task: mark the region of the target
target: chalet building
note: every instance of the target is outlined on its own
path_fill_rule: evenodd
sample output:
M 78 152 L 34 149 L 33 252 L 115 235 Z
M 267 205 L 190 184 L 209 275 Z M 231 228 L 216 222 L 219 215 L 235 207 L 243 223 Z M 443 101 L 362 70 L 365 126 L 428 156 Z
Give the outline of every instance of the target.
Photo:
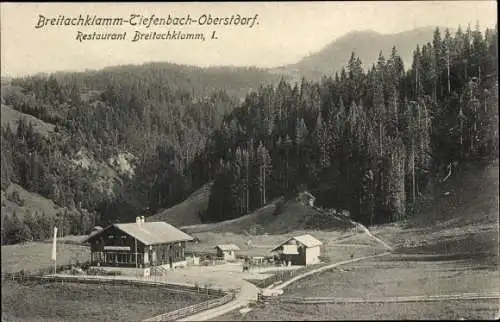
M 320 263 L 319 255 L 320 257 L 322 242 L 310 235 L 302 235 L 300 236 L 296 236 L 289 239 L 278 246 L 271 251 L 277 254 L 280 260 L 290 265 L 308 265 Z
M 186 265 L 185 250 L 187 240 L 192 242 L 193 238 L 180 230 L 169 224 L 164 222 L 144 222 L 144 217 L 137 217 L 135 223 L 119 223 L 111 225 L 99 231 L 89 235 L 83 243 L 90 243 L 91 253 L 91 266 L 98 266 L 104 268 L 109 267 L 132 268 L 145 269 L 154 266 L 162 266 L 167 269 Z
M 240 250 L 240 249 L 237 245 L 233 244 L 224 244 L 220 245 L 216 246 L 217 257 L 222 258 L 224 258 L 224 260 L 235 260 L 236 258 L 236 252 Z

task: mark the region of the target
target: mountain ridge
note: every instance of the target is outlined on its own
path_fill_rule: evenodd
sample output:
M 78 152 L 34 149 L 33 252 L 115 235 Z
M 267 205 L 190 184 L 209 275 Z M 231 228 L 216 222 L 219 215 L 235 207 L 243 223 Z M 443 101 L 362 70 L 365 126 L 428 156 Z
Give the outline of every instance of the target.
M 318 80 L 325 74 L 334 74 L 342 69 L 346 64 L 352 52 L 359 56 L 363 64 L 365 70 L 372 64 L 376 62 L 378 56 L 373 54 L 375 48 L 377 52 L 381 51 L 386 58 L 390 54 L 392 47 L 395 46 L 404 62 L 406 70 L 411 64 L 413 53 L 416 45 L 422 46 L 424 44 L 431 41 L 434 33 L 438 27 L 442 34 L 447 27 L 439 26 L 427 26 L 391 34 L 384 34 L 371 30 L 357 30 L 349 32 L 335 39 L 318 51 L 307 56 L 295 63 L 268 69 L 272 72 L 277 73 L 283 73 L 297 79 L 304 77 L 311 80 Z M 452 33 L 453 29 L 448 28 Z

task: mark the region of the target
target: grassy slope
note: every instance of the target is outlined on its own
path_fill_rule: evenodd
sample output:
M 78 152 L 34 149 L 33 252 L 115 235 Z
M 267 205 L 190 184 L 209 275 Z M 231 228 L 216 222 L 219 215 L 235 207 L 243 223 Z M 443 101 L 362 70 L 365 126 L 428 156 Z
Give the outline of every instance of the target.
M 159 287 L 143 287 L 123 285 L 68 283 L 47 282 L 42 284 L 37 282 L 18 283 L 6 280 L 2 285 L 2 320 L 39 320 L 110 321 L 138 321 L 197 303 L 201 302 L 207 299 L 206 295 L 196 295 L 185 293 L 175 293 Z
M 2 192 L 2 200 L 1 215 L 2 217 L 11 215 L 15 211 L 17 216 L 21 218 L 28 212 L 38 212 L 40 215 L 44 213 L 45 215 L 50 217 L 55 216 L 57 212 L 63 210 L 51 200 L 37 194 L 28 191 L 16 184 L 10 184 L 6 191 Z M 20 197 L 23 202 L 22 206 L 8 199 L 16 191 L 18 192 Z
M 211 182 L 196 191 L 192 194 L 184 201 L 174 206 L 147 218 L 147 221 L 165 221 L 175 226 L 181 227 L 185 231 L 189 233 L 196 233 L 211 232 L 215 233 L 230 232 L 241 234 L 251 233 L 254 234 L 280 234 L 300 229 L 311 228 L 315 227 L 314 217 L 323 215 L 317 211 L 292 200 L 285 202 L 279 211 L 276 211 L 278 204 L 283 202 L 283 198 L 278 198 L 261 208 L 249 214 L 238 218 L 217 223 L 202 224 L 199 215 L 206 211 L 209 202 Z M 344 226 L 338 221 L 331 221 L 327 228 L 338 228 Z
M 213 321 L 267 321 L 342 320 L 422 320 L 444 319 L 457 320 L 460 318 L 471 319 L 493 319 L 495 313 L 491 311 L 491 307 L 498 304 L 498 300 L 484 300 L 482 301 L 455 301 L 412 303 L 367 303 L 355 304 L 351 303 L 314 305 L 310 304 L 303 305 L 297 304 L 282 303 L 278 302 L 264 307 L 255 309 L 248 313 L 243 315 L 237 310 L 225 315 L 218 317 Z
M 344 223 L 333 218 L 329 221 L 327 229 L 323 229 L 326 227 L 319 224 L 325 224 L 324 219 L 316 224 L 315 218 L 319 218 L 323 219 L 324 214 L 319 211 L 304 205 L 299 202 L 294 200 L 284 201 L 283 198 L 278 198 L 261 208 L 251 213 L 233 220 L 229 220 L 217 223 L 183 226 L 182 229 L 190 233 L 200 233 L 204 232 L 221 233 L 230 232 L 238 234 L 284 234 L 296 230 L 313 229 L 321 227 L 323 230 L 336 230 L 344 228 Z
M 146 221 L 165 221 L 175 226 L 194 225 L 201 223 L 200 214 L 206 211 L 208 205 L 212 183 L 208 183 L 193 193 L 184 201 L 170 208 L 163 210 L 156 214 L 147 218 Z
M 53 124 L 47 123 L 31 115 L 22 113 L 6 105 L 2 104 L 1 107 L 1 126 L 5 128 L 8 124 L 12 130 L 15 131 L 17 130 L 18 121 L 24 117 L 27 121 L 32 123 L 35 131 L 43 136 L 47 136 L 54 131 L 55 126 Z

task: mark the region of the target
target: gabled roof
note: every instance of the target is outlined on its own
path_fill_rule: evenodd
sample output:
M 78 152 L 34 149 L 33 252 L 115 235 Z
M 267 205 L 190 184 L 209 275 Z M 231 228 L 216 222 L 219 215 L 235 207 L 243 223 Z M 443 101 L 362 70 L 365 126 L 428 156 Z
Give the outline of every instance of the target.
M 98 232 L 88 236 L 83 242 L 84 243 L 89 241 L 100 235 L 106 231 L 111 227 L 115 227 L 146 245 L 150 245 L 170 243 L 184 241 L 190 241 L 194 239 L 192 237 L 173 226 L 165 222 L 145 222 L 143 223 L 120 223 L 111 225 Z
M 222 245 L 218 245 L 214 248 L 217 248 L 223 251 L 231 251 L 240 250 L 240 249 L 237 245 L 233 244 L 220 244 Z
M 306 235 L 295 236 L 288 239 L 270 251 L 274 251 L 276 250 L 285 244 L 292 240 L 294 240 L 302 244 L 307 248 L 309 248 L 322 245 L 323 243 L 319 240 L 308 234 L 304 234 Z

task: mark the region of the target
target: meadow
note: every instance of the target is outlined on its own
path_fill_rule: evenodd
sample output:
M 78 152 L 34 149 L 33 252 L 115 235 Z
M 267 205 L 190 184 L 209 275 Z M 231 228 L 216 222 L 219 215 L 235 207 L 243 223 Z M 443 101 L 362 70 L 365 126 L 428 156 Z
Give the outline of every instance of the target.
M 39 320 L 110 321 L 134 321 L 141 320 L 201 302 L 209 299 L 207 295 L 176 292 L 166 290 L 162 287 L 106 284 L 91 284 L 68 282 L 53 282 L 27 281 L 19 282 L 5 279 L 2 283 L 2 320 Z
M 42 269 L 46 270 L 54 265 L 54 261 L 51 259 L 52 247 L 52 243 L 40 242 L 29 242 L 20 244 L 1 246 L 1 256 L 2 274 L 9 273 L 16 273 L 22 270 L 26 272 L 37 274 Z M 90 249 L 86 246 L 71 244 L 58 243 L 57 248 L 57 265 L 63 265 L 87 262 L 90 258 Z
M 422 320 L 445 319 L 456 320 L 460 318 L 471 319 L 493 319 L 498 309 L 498 300 L 464 301 L 456 300 L 452 301 L 399 303 L 353 303 L 331 304 L 295 304 L 278 302 L 255 309 L 243 315 L 237 310 L 216 318 L 214 321 L 293 321 L 336 320 Z

